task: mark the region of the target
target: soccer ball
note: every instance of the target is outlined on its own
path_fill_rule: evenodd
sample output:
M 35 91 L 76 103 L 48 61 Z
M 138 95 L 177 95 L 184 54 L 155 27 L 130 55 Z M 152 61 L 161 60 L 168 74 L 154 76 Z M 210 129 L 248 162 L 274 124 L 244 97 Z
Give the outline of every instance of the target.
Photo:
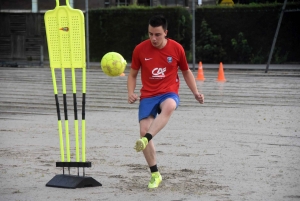
M 107 52 L 102 58 L 100 63 L 101 65 L 102 71 L 107 75 L 112 77 L 116 76 L 120 76 L 124 71 L 126 67 L 127 62 L 126 61 L 121 54 L 120 54 L 116 52 Z

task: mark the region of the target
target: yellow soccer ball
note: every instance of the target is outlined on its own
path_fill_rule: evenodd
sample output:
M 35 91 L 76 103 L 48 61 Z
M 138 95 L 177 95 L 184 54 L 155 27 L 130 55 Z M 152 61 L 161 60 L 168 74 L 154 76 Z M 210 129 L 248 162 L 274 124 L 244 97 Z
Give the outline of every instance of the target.
M 100 63 L 101 65 L 102 71 L 107 75 L 112 77 L 119 76 L 123 73 L 126 67 L 127 62 L 126 61 L 121 54 L 120 54 L 116 52 L 107 52 L 102 58 Z

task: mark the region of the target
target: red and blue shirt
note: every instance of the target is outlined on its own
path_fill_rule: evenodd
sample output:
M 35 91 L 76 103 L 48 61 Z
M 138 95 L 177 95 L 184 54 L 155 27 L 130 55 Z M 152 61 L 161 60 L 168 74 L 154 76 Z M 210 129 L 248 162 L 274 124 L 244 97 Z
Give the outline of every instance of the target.
M 140 99 L 151 97 L 163 94 L 172 92 L 178 94 L 180 81 L 179 83 L 178 69 L 184 71 L 189 69 L 183 47 L 178 43 L 172 39 L 168 39 L 167 44 L 161 49 L 154 47 L 151 43 L 150 39 L 149 39 L 142 42 L 136 46 L 133 52 L 131 67 L 132 69 L 137 70 L 141 69 L 141 77 L 142 87 L 140 91 L 141 95 Z

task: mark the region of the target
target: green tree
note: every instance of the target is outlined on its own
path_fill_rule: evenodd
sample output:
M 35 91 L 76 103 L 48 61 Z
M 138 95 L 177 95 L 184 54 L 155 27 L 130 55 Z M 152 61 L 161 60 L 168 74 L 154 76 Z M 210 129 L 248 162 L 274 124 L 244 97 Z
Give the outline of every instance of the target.
M 226 54 L 222 46 L 222 40 L 220 35 L 213 35 L 213 34 L 206 21 L 202 20 L 200 28 L 200 30 L 196 44 L 196 60 L 201 61 L 207 63 L 217 63 L 221 62 L 224 58 Z
M 246 40 L 242 32 L 240 32 L 237 37 L 237 39 L 233 38 L 234 39 L 231 39 L 232 46 L 235 54 L 235 59 L 232 59 L 239 63 L 249 63 L 249 62 L 251 58 L 251 53 L 252 49 L 248 44 L 247 38 Z

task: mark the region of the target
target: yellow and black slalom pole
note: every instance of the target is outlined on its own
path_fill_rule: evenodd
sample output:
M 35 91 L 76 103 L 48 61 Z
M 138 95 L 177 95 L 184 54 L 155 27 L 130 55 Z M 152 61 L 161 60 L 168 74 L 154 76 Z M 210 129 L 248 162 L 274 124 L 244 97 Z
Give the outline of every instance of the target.
M 71 161 L 70 156 L 70 146 L 69 131 L 68 114 L 67 109 L 67 105 L 66 88 L 66 81 L 65 74 L 65 70 L 62 66 L 61 70 L 62 76 L 62 80 L 63 96 L 64 113 L 65 120 L 64 118 L 65 126 L 65 134 L 66 144 L 67 158 L 67 162 L 69 162 Z
M 65 126 L 65 132 L 66 146 L 67 158 L 67 162 L 69 162 L 71 161 L 70 154 L 70 144 L 69 131 L 68 114 L 67 105 L 66 88 L 65 68 L 63 66 L 61 69 L 62 76 L 62 80 L 63 96 L 64 114 L 65 120 L 64 118 Z M 70 167 L 68 167 L 68 171 L 70 175 Z
M 60 149 L 61 161 L 64 162 L 64 149 L 63 140 L 62 127 L 61 120 L 60 109 L 58 97 L 56 81 L 55 70 L 54 68 L 51 68 L 52 78 L 53 85 L 55 98 L 57 112 L 58 124 L 59 135 Z
M 72 73 L 72 81 L 73 97 L 74 113 L 74 120 L 75 134 L 75 138 L 76 154 L 76 162 L 78 162 L 80 161 L 79 156 L 79 147 L 78 130 L 78 123 L 77 106 L 76 89 L 76 83 L 75 68 L 73 68 L 71 69 Z
M 86 147 L 85 142 L 86 138 L 85 140 L 85 112 L 86 96 L 86 69 L 84 66 L 82 69 L 82 162 L 86 162 L 85 151 Z

